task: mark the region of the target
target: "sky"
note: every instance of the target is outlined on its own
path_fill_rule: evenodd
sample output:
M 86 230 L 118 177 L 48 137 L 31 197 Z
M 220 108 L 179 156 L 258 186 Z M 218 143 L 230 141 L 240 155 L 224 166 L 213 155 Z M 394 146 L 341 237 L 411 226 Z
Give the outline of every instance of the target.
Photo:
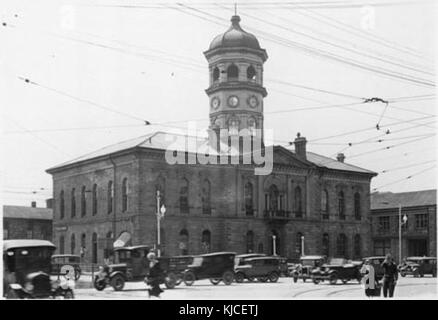
M 105 146 L 159 130 L 176 132 L 176 127 L 185 128 L 188 120 L 195 120 L 200 132 L 207 134 L 209 102 L 204 90 L 208 87 L 208 68 L 204 53 L 215 36 L 226 31 L 234 11 L 234 1 L 182 1 L 178 3 L 169 1 L 91 0 L 68 1 L 50 0 L 3 0 L 0 4 L 0 104 L 2 112 L 1 123 L 1 179 L 3 204 L 30 205 L 31 200 L 44 207 L 46 198 L 52 197 L 52 179 L 44 170 Z M 237 1 L 237 12 L 240 16 L 242 28 L 256 36 L 269 57 L 264 66 L 264 85 L 269 93 L 264 102 L 265 114 L 265 128 L 274 130 L 274 143 L 286 146 L 300 132 L 308 141 L 307 150 L 332 157 L 341 151 L 346 155 L 346 162 L 375 171 L 380 175 L 372 179 L 371 190 L 398 192 L 436 188 L 435 86 L 436 24 L 437 5 L 430 1 L 378 1 L 364 0 L 342 1 L 261 1 Z M 153 124 L 145 127 L 144 119 Z

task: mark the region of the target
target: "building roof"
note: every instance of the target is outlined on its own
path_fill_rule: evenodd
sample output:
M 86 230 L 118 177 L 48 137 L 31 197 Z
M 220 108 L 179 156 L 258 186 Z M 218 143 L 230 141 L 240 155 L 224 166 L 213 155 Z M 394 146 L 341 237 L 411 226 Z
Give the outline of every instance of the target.
M 53 209 L 47 208 L 39 208 L 22 206 L 18 206 L 5 205 L 3 208 L 3 218 L 27 219 L 51 220 L 53 219 Z
M 429 206 L 436 205 L 437 201 L 437 194 L 436 189 L 430 189 L 432 190 L 427 190 L 397 193 L 387 192 L 376 192 L 371 194 L 371 210 L 398 208 L 400 204 L 402 207 L 406 207 Z
M 240 26 L 240 17 L 236 15 L 231 18 L 232 24 L 228 30 L 224 33 L 217 36 L 213 39 L 210 45 L 209 50 L 220 48 L 243 47 L 260 50 L 261 49 L 257 38 L 253 35 L 243 30 Z
M 180 134 L 158 131 L 143 136 L 127 140 L 108 146 L 102 148 L 95 151 L 48 169 L 47 172 L 78 163 L 89 160 L 107 156 L 113 154 L 127 150 L 137 148 L 145 148 L 159 150 L 173 150 L 192 153 L 215 155 L 226 155 L 238 151 L 221 142 L 220 154 L 210 146 L 207 138 Z M 319 167 L 336 170 L 375 175 L 377 173 L 344 162 L 311 152 L 306 152 L 307 161 Z M 292 154 L 295 155 L 291 150 L 283 148 Z

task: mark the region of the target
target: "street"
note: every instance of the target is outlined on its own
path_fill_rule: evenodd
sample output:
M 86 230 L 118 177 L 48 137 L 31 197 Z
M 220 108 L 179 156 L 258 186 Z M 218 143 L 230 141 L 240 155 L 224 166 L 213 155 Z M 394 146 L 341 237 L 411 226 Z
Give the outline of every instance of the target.
M 234 283 L 230 286 L 225 286 L 222 282 L 218 285 L 213 285 L 207 280 L 196 281 L 193 286 L 189 287 L 182 284 L 171 290 L 166 290 L 161 296 L 162 300 L 226 300 L 230 299 L 261 300 L 319 299 L 368 299 L 364 294 L 364 290 L 355 280 L 345 284 L 329 285 L 328 283 L 324 283 L 316 285 L 309 280 L 304 284 L 301 280 L 294 284 L 292 278 L 280 278 L 277 283 L 273 283 L 245 282 L 241 284 Z M 437 278 L 428 277 L 420 278 L 407 277 L 405 278 L 400 278 L 397 286 L 395 290 L 395 297 L 405 299 L 415 298 L 416 299 L 438 299 L 437 282 Z M 103 291 L 99 292 L 93 288 L 77 288 L 75 291 L 76 299 L 147 299 L 148 297 L 144 282 L 127 282 L 124 291 L 116 292 L 111 288 L 107 288 Z M 382 297 L 373 299 L 383 299 L 383 292 Z

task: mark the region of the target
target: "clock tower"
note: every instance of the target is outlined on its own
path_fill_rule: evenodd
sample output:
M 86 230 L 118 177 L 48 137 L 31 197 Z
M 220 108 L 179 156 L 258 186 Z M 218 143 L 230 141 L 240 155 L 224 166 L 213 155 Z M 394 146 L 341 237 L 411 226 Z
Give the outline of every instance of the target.
M 229 135 L 238 134 L 241 129 L 248 129 L 251 134 L 263 141 L 263 98 L 268 94 L 263 85 L 263 65 L 267 58 L 266 50 L 261 48 L 256 37 L 240 28 L 240 16 L 234 15 L 231 19 L 231 26 L 226 32 L 215 37 L 211 43 L 209 49 L 204 54 L 209 64 L 210 86 L 206 90 L 209 100 L 210 129 L 228 130 Z M 256 131 L 253 129 L 261 129 Z

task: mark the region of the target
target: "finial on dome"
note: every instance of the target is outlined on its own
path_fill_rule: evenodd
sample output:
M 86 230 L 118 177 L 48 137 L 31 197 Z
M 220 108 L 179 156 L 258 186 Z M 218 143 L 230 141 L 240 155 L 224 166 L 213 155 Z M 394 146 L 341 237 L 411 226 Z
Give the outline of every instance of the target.
M 236 15 L 234 15 L 233 17 L 232 15 L 231 21 L 233 26 L 239 26 L 239 22 L 241 21 L 240 16 Z

